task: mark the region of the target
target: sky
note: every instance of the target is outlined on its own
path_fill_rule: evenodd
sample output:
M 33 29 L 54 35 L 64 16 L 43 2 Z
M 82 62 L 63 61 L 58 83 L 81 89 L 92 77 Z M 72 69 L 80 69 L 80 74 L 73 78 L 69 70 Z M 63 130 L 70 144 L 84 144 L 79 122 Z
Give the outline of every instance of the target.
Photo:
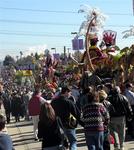
M 108 16 L 105 22 L 103 30 L 112 30 L 117 32 L 116 44 L 121 48 L 128 46 L 130 47 L 134 42 L 134 37 L 130 37 L 126 39 L 121 38 L 123 37 L 122 32 L 129 29 L 131 25 L 134 25 L 134 20 L 133 11 L 132 0 L 0 0 L 0 60 L 5 58 L 6 55 L 10 55 L 14 57 L 19 56 L 21 50 L 25 54 L 39 52 L 45 51 L 43 50 L 48 49 L 53 53 L 55 50 L 50 49 L 55 47 L 57 53 L 62 53 L 65 45 L 66 49 L 71 51 L 72 47 L 72 43 L 71 42 L 74 36 L 70 32 L 78 32 L 81 24 L 85 19 L 85 14 L 78 12 L 82 5 L 86 4 L 92 7 L 99 8 L 104 14 Z

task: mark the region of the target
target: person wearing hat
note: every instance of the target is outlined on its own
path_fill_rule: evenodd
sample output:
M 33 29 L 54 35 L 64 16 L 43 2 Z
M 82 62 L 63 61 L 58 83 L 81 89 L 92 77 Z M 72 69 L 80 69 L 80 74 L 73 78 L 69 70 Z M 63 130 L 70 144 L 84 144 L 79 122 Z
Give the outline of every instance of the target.
M 88 38 L 90 45 L 90 47 L 88 48 L 92 61 L 92 62 L 95 66 L 98 62 L 99 61 L 103 59 L 107 58 L 107 54 L 106 54 L 102 52 L 101 51 L 99 47 L 97 47 L 97 44 L 99 40 L 98 41 L 98 37 L 96 33 L 92 34 L 90 34 L 89 33 Z M 84 60 L 86 56 L 86 52 L 87 53 L 86 51 L 84 54 L 81 62 L 84 62 Z
M 108 96 L 106 92 L 102 89 L 101 89 L 98 91 L 100 103 L 102 103 L 105 107 L 109 115 L 110 115 L 110 112 L 114 110 L 113 106 L 112 105 L 107 99 Z M 104 135 L 104 141 L 103 146 L 104 150 L 110 150 L 110 144 L 109 137 L 110 133 L 109 130 L 108 125 L 105 126 Z M 98 88 L 100 88 L 99 86 Z
M 126 93 L 124 93 L 128 100 L 131 106 L 133 114 L 134 114 L 134 92 L 132 91 L 133 87 L 134 86 L 130 83 L 127 83 L 126 85 L 125 92 Z M 134 137 L 134 116 L 133 119 L 131 121 L 127 121 L 127 125 L 128 129 L 127 128 L 128 134 L 130 134 L 133 139 Z
M 99 100 L 101 100 L 98 102 L 102 103 L 103 103 L 103 104 L 109 113 L 112 111 L 114 111 L 114 109 L 112 105 L 108 100 L 108 94 L 104 91 L 106 90 L 102 90 L 98 91 L 99 96 Z

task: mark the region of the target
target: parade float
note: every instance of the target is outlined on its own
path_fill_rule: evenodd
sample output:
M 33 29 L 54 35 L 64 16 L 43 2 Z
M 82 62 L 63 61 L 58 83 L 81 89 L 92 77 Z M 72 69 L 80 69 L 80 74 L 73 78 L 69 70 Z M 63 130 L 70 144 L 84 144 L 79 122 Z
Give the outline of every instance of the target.
M 43 54 L 38 56 L 36 55 L 28 56 L 24 58 L 19 59 L 16 63 L 15 68 L 16 73 L 15 78 L 16 81 L 20 80 L 20 85 L 23 82 L 24 85 L 30 84 L 41 87 L 42 88 L 49 89 L 53 91 L 59 86 L 66 84 L 71 85 L 77 85 L 80 83 L 83 88 L 88 83 L 95 85 L 100 84 L 105 82 L 105 79 L 109 78 L 112 79 L 107 81 L 114 82 L 115 85 L 119 85 L 122 84 L 129 79 L 129 80 L 133 81 L 134 67 L 134 45 L 130 46 L 131 47 L 126 47 L 121 50 L 116 44 L 117 32 L 109 29 L 103 31 L 103 27 L 107 16 L 102 13 L 99 9 L 95 8 L 91 8 L 84 4 L 78 12 L 86 14 L 85 19 L 82 23 L 76 36 L 73 41 L 82 41 L 83 38 L 84 44 L 84 52 L 79 55 L 78 59 L 75 59 L 74 54 L 68 54 L 70 55 L 63 54 L 63 56 L 59 55 L 57 60 L 54 56 L 47 48 Z M 123 32 L 124 35 L 123 38 L 127 38 L 134 35 L 134 29 L 133 25 L 131 29 Z
M 133 64 L 134 54 L 134 48 L 133 44 L 130 48 L 125 48 L 121 50 L 120 49 L 116 44 L 117 31 L 107 30 L 102 31 L 103 29 L 104 23 L 106 19 L 106 15 L 103 14 L 99 9 L 95 8 L 91 8 L 87 5 L 83 5 L 81 9 L 80 8 L 79 13 L 84 13 L 86 14 L 85 18 L 87 19 L 82 22 L 82 23 L 76 36 L 78 38 L 82 36 L 84 37 L 85 43 L 85 51 L 82 57 L 81 62 L 78 62 L 78 67 L 82 62 L 82 67 L 84 71 L 89 71 L 90 73 L 91 74 L 96 75 L 102 79 L 109 78 L 111 78 L 114 83 L 114 84 L 119 85 L 124 83 L 128 78 L 130 72 L 131 72 Z M 125 37 L 129 35 L 128 31 L 127 30 Z M 131 29 L 131 31 L 134 35 L 134 29 Z

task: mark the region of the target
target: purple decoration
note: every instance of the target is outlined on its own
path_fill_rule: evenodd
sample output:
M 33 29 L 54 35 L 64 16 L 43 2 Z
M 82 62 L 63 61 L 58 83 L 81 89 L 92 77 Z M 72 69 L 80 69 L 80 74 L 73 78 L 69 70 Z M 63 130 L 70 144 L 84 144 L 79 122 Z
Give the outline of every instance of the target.
M 79 39 L 79 49 L 82 50 L 84 49 L 83 39 Z
M 59 53 L 55 53 L 54 55 L 53 53 L 54 59 L 59 60 L 60 58 L 60 54 Z
M 72 49 L 75 50 L 80 50 L 84 49 L 83 40 L 83 39 L 74 38 L 72 41 Z

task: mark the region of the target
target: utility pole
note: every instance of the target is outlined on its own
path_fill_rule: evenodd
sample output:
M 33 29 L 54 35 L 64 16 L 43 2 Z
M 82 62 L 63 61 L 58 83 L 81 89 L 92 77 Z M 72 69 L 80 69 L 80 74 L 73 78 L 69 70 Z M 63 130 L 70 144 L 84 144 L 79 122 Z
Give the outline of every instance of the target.
M 64 46 L 64 58 L 65 60 L 66 52 L 66 46 Z

